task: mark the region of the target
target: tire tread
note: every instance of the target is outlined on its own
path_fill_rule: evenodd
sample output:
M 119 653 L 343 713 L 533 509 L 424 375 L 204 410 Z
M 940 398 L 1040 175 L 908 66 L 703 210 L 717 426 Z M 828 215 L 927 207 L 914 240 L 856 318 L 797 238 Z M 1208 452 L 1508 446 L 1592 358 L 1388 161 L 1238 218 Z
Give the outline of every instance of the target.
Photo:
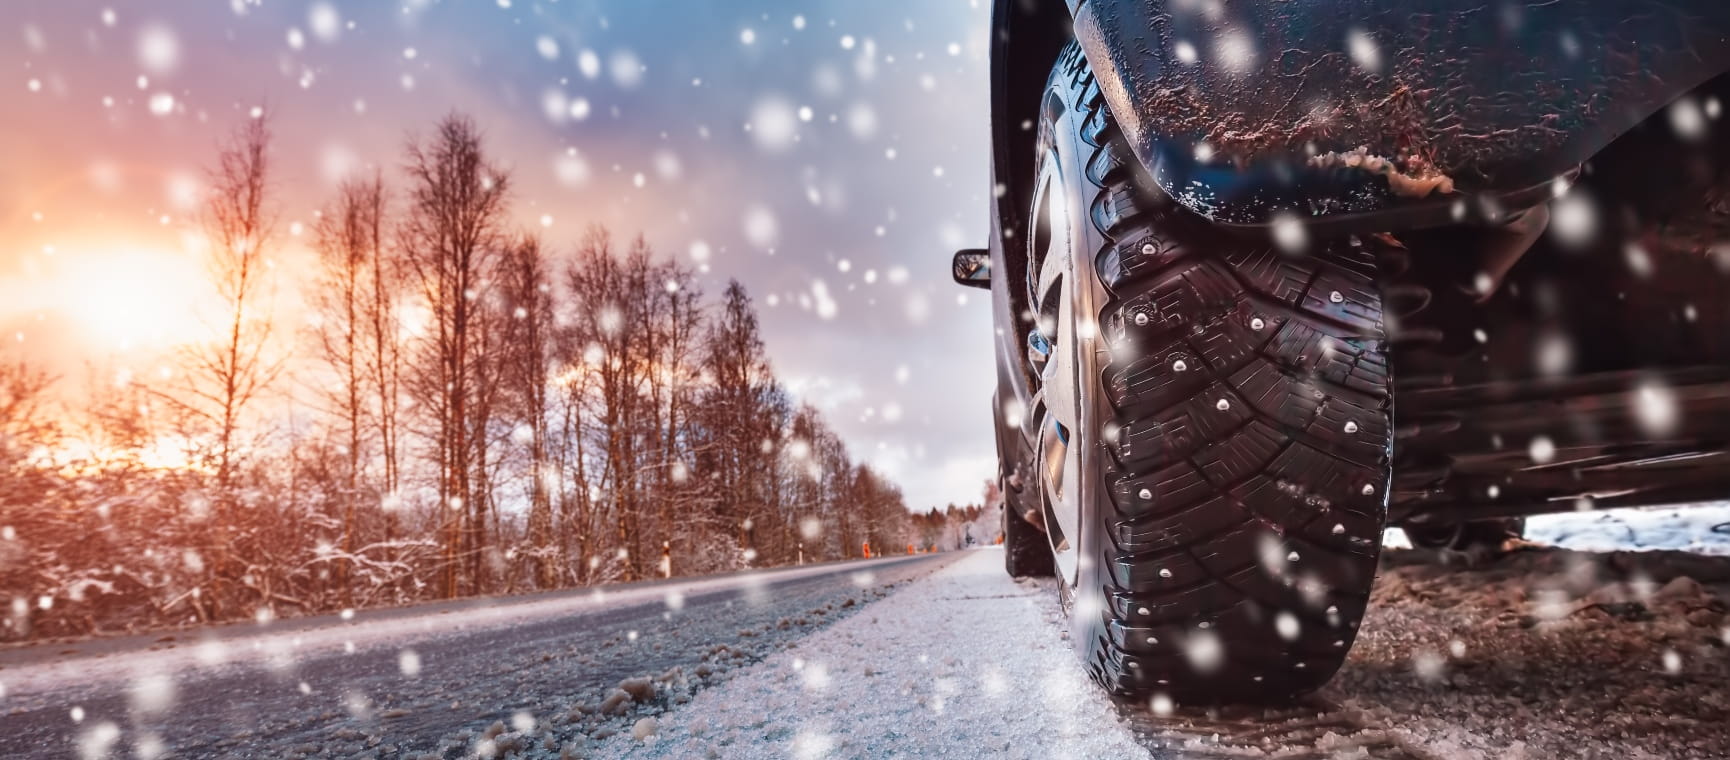
M 1117 695 L 1140 697 L 1155 692 L 1197 700 L 1281 698 L 1316 689 L 1338 669 L 1355 634 L 1376 568 L 1390 476 L 1391 390 L 1375 250 L 1353 241 L 1320 241 L 1307 255 L 1288 256 L 1259 241 L 1228 237 L 1159 194 L 1113 122 L 1078 46 L 1072 44 L 1059 60 L 1052 81 L 1064 84 L 1089 150 L 1082 173 L 1093 186 L 1092 221 L 1104 241 L 1093 262 L 1109 297 L 1097 317 L 1112 359 L 1102 367 L 1100 383 L 1114 414 L 1103 444 L 1107 454 L 1101 503 L 1105 540 L 1104 633 L 1082 644 L 1092 677 Z M 1205 636 L 1216 639 L 1225 653 L 1217 668 L 1198 667 L 1185 652 Z M 1285 612 L 1298 622 L 1296 636 L 1282 635 L 1274 623 Z

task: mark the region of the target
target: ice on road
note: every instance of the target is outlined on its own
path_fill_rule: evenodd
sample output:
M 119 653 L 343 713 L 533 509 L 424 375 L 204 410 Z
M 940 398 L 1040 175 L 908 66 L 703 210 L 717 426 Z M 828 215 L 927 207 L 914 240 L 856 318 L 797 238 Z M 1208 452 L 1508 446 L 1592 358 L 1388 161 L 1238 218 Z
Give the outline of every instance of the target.
M 603 754 L 639 758 L 983 757 L 1046 758 L 1147 757 L 1107 696 L 1087 679 L 1062 633 L 1059 609 L 1050 585 L 1013 581 L 1004 574 L 1002 551 L 981 550 L 738 674 L 724 685 L 699 693 L 688 706 L 661 717 L 649 742 L 623 734 L 599 748 Z

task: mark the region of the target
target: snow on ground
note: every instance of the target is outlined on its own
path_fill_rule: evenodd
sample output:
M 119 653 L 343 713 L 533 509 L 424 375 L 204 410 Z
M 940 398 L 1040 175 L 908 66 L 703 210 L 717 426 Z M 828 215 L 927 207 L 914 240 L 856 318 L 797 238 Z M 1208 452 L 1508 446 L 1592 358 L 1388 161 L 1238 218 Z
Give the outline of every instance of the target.
M 1717 555 L 1730 555 L 1730 503 L 1715 503 L 1703 505 L 1624 509 L 1536 516 L 1527 520 L 1527 540 L 1582 551 L 1607 551 L 1633 549 L 1670 549 Z M 1725 526 L 1715 531 L 1714 526 Z
M 1653 550 L 1661 549 L 1678 550 L 1730 557 L 1730 503 L 1657 507 L 1627 508 L 1533 516 L 1527 520 L 1526 539 L 1531 542 L 1581 551 Z M 1402 530 L 1395 528 L 1387 532 L 1384 544 L 1392 548 L 1411 548 Z
M 1055 594 L 1048 584 L 1012 581 L 1004 574 L 1001 551 L 981 550 L 740 673 L 723 685 L 699 693 L 689 705 L 594 748 L 602 755 L 636 758 L 768 758 L 982 756 L 1037 758 L 1147 757 L 1104 694 L 1086 678 L 1060 628 Z
M 75 684 L 147 679 L 156 675 L 229 665 L 266 665 L 280 671 L 307 653 L 329 649 L 355 651 L 356 647 L 393 646 L 408 638 L 486 628 L 505 628 L 579 613 L 657 601 L 672 601 L 740 584 L 761 585 L 766 579 L 787 580 L 825 573 L 831 568 L 816 566 L 648 585 L 609 592 L 600 589 L 532 597 L 501 597 L 457 604 L 432 604 L 422 613 L 417 607 L 344 614 L 334 626 L 328 618 L 307 618 L 250 627 L 246 623 L 205 629 L 195 646 L 139 651 L 132 649 L 71 660 L 10 661 L 1 693 L 16 697 Z
M 281 671 L 309 653 L 339 649 L 351 652 L 373 646 L 397 646 L 406 639 L 474 630 L 509 628 L 575 614 L 661 601 L 670 606 L 693 595 L 736 587 L 759 588 L 770 579 L 785 581 L 833 572 L 832 566 L 811 566 L 625 587 L 617 591 L 595 590 L 546 594 L 535 597 L 506 597 L 342 614 L 338 623 L 327 617 L 280 621 L 255 626 L 239 624 L 209 628 L 187 638 L 198 638 L 197 645 L 141 651 L 132 648 L 71 659 L 26 659 L 49 645 L 21 646 L 0 654 L 0 665 L 7 666 L 0 693 L 14 698 L 75 683 L 86 685 L 143 679 L 204 668 L 263 665 Z M 90 648 L 103 649 L 100 640 Z

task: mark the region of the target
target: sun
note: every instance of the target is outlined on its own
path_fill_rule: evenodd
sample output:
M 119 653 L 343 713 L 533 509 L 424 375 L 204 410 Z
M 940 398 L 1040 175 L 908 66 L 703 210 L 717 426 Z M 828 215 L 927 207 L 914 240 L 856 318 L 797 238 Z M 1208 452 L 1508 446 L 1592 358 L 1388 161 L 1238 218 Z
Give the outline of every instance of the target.
M 124 350 L 172 345 L 196 340 L 202 332 L 196 306 L 208 299 L 210 288 L 198 266 L 188 256 L 144 249 L 129 249 L 86 254 L 74 265 L 61 270 L 57 307 L 77 321 L 92 338 L 110 348 Z

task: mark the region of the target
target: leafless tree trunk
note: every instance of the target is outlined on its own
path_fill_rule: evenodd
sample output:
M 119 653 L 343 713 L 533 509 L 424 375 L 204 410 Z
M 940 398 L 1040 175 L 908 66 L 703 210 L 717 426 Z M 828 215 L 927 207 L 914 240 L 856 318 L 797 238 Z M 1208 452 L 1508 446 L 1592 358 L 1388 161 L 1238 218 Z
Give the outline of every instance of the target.
M 409 203 L 401 234 L 403 258 L 415 284 L 418 298 L 429 313 L 426 338 L 417 357 L 417 375 L 412 392 L 424 412 L 432 416 L 429 435 L 434 439 L 444 554 L 438 588 L 447 599 L 463 592 L 461 564 L 469 558 L 471 571 L 477 570 L 483 535 L 482 510 L 489 497 L 477 488 L 485 463 L 472 426 L 482 393 L 481 375 L 485 299 L 500 247 L 509 177 L 484 154 L 479 129 L 467 118 L 454 115 L 441 121 L 432 137 L 408 145 Z M 481 579 L 470 575 L 468 590 L 477 590 Z
M 376 180 L 344 182 L 334 204 L 321 215 L 314 231 L 314 248 L 320 259 L 322 271 L 311 300 L 320 317 L 315 330 L 319 355 L 335 382 L 321 383 L 327 413 L 336 420 L 344 443 L 340 546 L 342 558 L 335 563 L 332 582 L 342 591 L 345 601 L 352 601 L 350 562 L 358 541 L 358 509 L 363 489 L 363 469 L 367 460 L 365 435 L 369 428 L 378 427 L 369 413 L 376 397 L 372 388 L 377 358 L 385 353 L 377 327 L 376 300 L 383 284 L 372 282 L 381 257 L 382 185 Z
M 256 527 L 240 523 L 236 475 L 245 450 L 242 434 L 258 431 L 246 414 L 279 374 L 282 364 L 266 356 L 272 329 L 267 293 L 268 264 L 277 218 L 270 201 L 270 130 L 266 119 L 258 116 L 242 124 L 220 150 L 216 166 L 209 172 L 210 190 L 203 216 L 205 237 L 210 249 L 206 268 L 222 304 L 214 341 L 191 346 L 182 352 L 183 370 L 176 385 L 156 391 L 194 429 L 186 431 L 193 439 L 203 441 L 202 454 L 215 471 L 214 521 L 205 535 L 209 590 L 201 596 L 202 614 L 221 617 L 222 584 L 234 584 L 247 570 L 231 553 L 237 537 Z
M 775 385 L 749 296 L 736 280 L 725 290 L 720 308 L 709 324 L 702 349 L 701 366 L 709 381 L 701 406 L 699 463 L 702 476 L 710 480 L 716 499 L 713 512 L 736 533 L 736 546 L 740 552 L 761 552 L 753 538 L 757 524 L 771 512 L 779 510 L 784 493 L 778 481 L 781 427 L 785 416 L 785 397 Z
M 527 542 L 537 588 L 551 588 L 557 583 L 551 486 L 557 484 L 557 474 L 551 466 L 549 451 L 550 402 L 549 389 L 554 324 L 553 299 L 546 258 L 539 240 L 531 237 L 521 240 L 511 248 L 504 275 L 504 293 L 512 315 L 506 328 L 504 385 L 508 388 L 516 428 L 511 439 L 528 450 L 529 505 Z
M 361 305 L 361 329 L 369 333 L 368 373 L 374 399 L 372 403 L 372 422 L 378 439 L 381 494 L 394 499 L 401 487 L 400 463 L 401 333 L 399 301 L 401 288 L 399 267 L 395 267 L 385 236 L 387 197 L 382 176 L 376 173 L 371 180 L 354 185 L 354 199 L 360 211 L 360 228 L 368 254 L 365 276 L 371 287 Z M 388 523 L 394 525 L 394 515 Z
M 203 221 L 210 252 L 207 271 L 224 305 L 219 340 L 190 349 L 184 387 L 166 398 L 214 427 L 214 442 L 211 448 L 223 510 L 229 509 L 243 414 L 280 372 L 280 366 L 264 356 L 272 328 L 265 296 L 267 261 L 275 230 L 276 214 L 269 202 L 271 133 L 266 119 L 260 116 L 244 123 L 220 152 L 216 167 L 210 173 L 211 187 Z

